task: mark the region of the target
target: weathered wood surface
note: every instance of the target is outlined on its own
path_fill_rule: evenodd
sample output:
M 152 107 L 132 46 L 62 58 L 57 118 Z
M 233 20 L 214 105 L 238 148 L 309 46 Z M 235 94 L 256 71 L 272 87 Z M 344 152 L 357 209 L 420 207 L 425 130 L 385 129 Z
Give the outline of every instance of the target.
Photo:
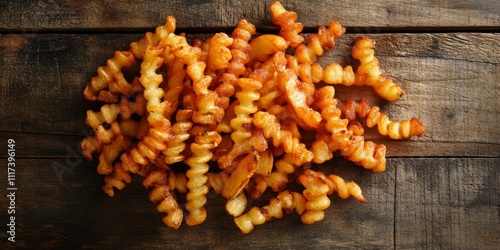
M 383 173 L 372 173 L 339 158 L 317 167 L 328 173 L 336 173 L 359 184 L 368 200 L 365 204 L 333 197 L 324 221 L 311 226 L 302 225 L 297 214 L 286 215 L 284 219 L 259 226 L 248 235 L 242 235 L 224 210 L 222 197 L 212 195 L 207 206 L 209 217 L 205 223 L 196 227 L 183 226 L 177 231 L 165 227 L 137 177 L 129 187 L 110 198 L 101 192 L 102 178 L 96 174 L 96 160 L 89 162 L 81 159 L 78 142 L 92 131 L 84 124 L 85 110 L 98 108 L 100 104 L 84 101 L 82 94 L 85 85 L 115 50 L 127 49 L 130 43 L 163 22 L 165 15 L 174 13 L 181 28 L 192 33 L 229 31 L 242 16 L 265 30 L 270 26 L 269 1 L 234 3 L 230 1 L 169 1 L 123 1 L 116 3 L 97 1 L 52 1 L 0 2 L 0 108 L 0 160 L 6 169 L 0 172 L 0 221 L 6 225 L 8 201 L 5 181 L 7 177 L 7 138 L 16 139 L 17 235 L 15 245 L 7 242 L 6 226 L 0 232 L 0 246 L 24 248 L 168 248 L 242 249 L 247 248 L 320 248 L 416 249 L 425 248 L 462 249 L 498 249 L 500 241 L 500 131 L 498 127 L 500 83 L 500 36 L 500 15 L 497 1 L 416 1 L 408 2 L 370 1 L 300 2 L 284 1 L 283 5 L 299 13 L 299 18 L 309 29 L 335 18 L 347 25 L 350 33 L 338 40 L 336 49 L 319 60 L 323 65 L 333 61 L 349 63 L 350 47 L 358 33 L 367 33 L 377 41 L 376 54 L 384 71 L 406 90 L 407 95 L 395 103 L 387 103 L 375 96 L 369 88 L 336 87 L 338 97 L 366 97 L 394 119 L 420 118 L 426 126 L 425 136 L 407 141 L 391 141 L 368 130 L 365 137 L 388 146 L 388 170 Z M 373 11 L 359 12 L 360 5 Z M 392 31 L 388 34 L 376 34 L 382 31 Z M 415 33 L 403 33 L 407 28 Z
M 500 194 L 500 181 L 498 173 L 498 159 L 488 158 L 445 158 L 441 159 L 425 158 L 397 158 L 388 160 L 388 170 L 383 173 L 373 173 L 361 169 L 344 160 L 339 160 L 320 167 L 327 173 L 335 173 L 357 181 L 362 188 L 368 201 L 363 205 L 353 199 L 343 200 L 333 196 L 331 206 L 326 212 L 326 219 L 313 225 L 303 225 L 296 214 L 285 214 L 283 219 L 263 224 L 247 235 L 241 234 L 223 208 L 224 200 L 221 196 L 209 195 L 208 218 L 204 224 L 194 227 L 183 226 L 177 231 L 166 227 L 161 221 L 161 216 L 147 197 L 148 193 L 140 184 L 140 178 L 113 198 L 103 195 L 99 185 L 103 180 L 93 172 L 94 163 L 81 162 L 70 171 L 64 173 L 60 182 L 56 173 L 50 166 L 56 161 L 65 164 L 64 160 L 42 159 L 22 159 L 18 161 L 18 226 L 16 247 L 72 249 L 88 248 L 167 249 L 181 248 L 186 249 L 259 249 L 273 247 L 292 249 L 308 247 L 312 248 L 419 249 L 423 248 L 462 249 L 495 249 L 500 243 L 498 205 Z M 7 202 L 3 189 L 0 201 L 3 208 Z M 2 246 L 6 244 L 5 230 L 0 233 Z M 3 181 L 7 174 L 2 170 L 0 177 Z
M 267 26 L 272 25 L 268 8 L 273 0 L 260 0 L 238 1 L 217 0 L 209 1 L 197 0 L 185 1 L 181 0 L 169 1 L 110 1 L 88 0 L 84 1 L 72 0 L 48 0 L 44 1 L 0 1 L 0 30 L 19 30 L 26 29 L 26 33 L 40 30 L 93 29 L 139 29 L 151 27 L 152 22 L 157 25 L 161 24 L 167 15 L 174 15 L 178 17 L 179 27 L 233 27 L 242 17 L 259 26 Z M 386 29 L 413 28 L 417 29 L 465 27 L 478 29 L 483 28 L 487 29 L 500 26 L 500 4 L 495 0 L 476 1 L 472 0 L 406 1 L 372 1 L 368 0 L 352 1 L 347 0 L 327 1 L 315 0 L 305 3 L 301 1 L 282 1 L 284 6 L 297 12 L 299 16 L 299 20 L 309 27 L 327 24 L 330 19 L 336 19 L 359 32 L 369 31 L 374 32 L 378 29 Z

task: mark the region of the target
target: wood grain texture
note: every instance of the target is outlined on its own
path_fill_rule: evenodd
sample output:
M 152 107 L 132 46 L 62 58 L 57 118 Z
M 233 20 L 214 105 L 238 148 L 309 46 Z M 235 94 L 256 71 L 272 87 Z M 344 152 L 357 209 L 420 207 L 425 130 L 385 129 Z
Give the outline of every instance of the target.
M 25 247 L 66 249 L 71 248 L 118 248 L 137 249 L 182 248 L 227 249 L 266 248 L 273 246 L 283 248 L 300 248 L 305 247 L 322 248 L 411 249 L 429 246 L 440 248 L 493 249 L 500 243 L 499 214 L 500 181 L 497 168 L 500 163 L 499 158 L 442 158 L 436 159 L 423 158 L 419 159 L 389 159 L 387 172 L 373 173 L 343 160 L 330 161 L 318 168 L 327 173 L 334 173 L 355 181 L 362 187 L 367 203 L 361 204 L 353 199 L 343 200 L 332 195 L 332 206 L 326 210 L 325 220 L 312 225 L 303 225 L 296 214 L 286 214 L 283 219 L 257 226 L 248 236 L 241 234 L 223 208 L 224 198 L 209 193 L 208 220 L 200 226 L 189 227 L 184 224 L 177 230 L 170 229 L 161 222 L 161 216 L 147 198 L 148 192 L 140 184 L 141 179 L 136 176 L 131 184 L 111 199 L 100 190 L 103 178 L 95 174 L 95 163 L 82 162 L 63 174 L 61 181 L 52 167 L 54 161 L 65 164 L 62 159 L 27 159 L 18 161 L 18 173 L 17 212 L 18 234 L 16 246 Z M 0 193 L 0 207 L 7 207 L 6 193 L 4 189 Z M 6 234 L 3 230 L 0 234 L 0 243 L 7 247 Z M 1 170 L 0 179 L 6 179 L 6 172 Z M 3 212 L 0 217 L 5 222 L 7 216 Z
M 242 17 L 259 26 L 271 26 L 269 6 L 273 1 L 269 0 L 230 1 L 224 0 L 201 1 L 197 0 L 185 1 L 181 0 L 167 1 L 158 0 L 154 1 L 109 1 L 87 0 L 83 1 L 69 0 L 46 0 L 44 1 L 24 1 L 20 2 L 0 1 L 0 30 L 13 30 L 29 32 L 36 32 L 45 30 L 86 29 L 122 29 L 120 30 L 149 28 L 162 24 L 166 16 L 174 14 L 177 18 L 179 27 L 188 28 L 199 27 L 233 27 Z M 347 26 L 359 32 L 375 32 L 379 29 L 394 28 L 440 28 L 460 27 L 477 28 L 498 27 L 500 23 L 500 4 L 495 0 L 476 1 L 472 0 L 453 1 L 445 0 L 433 1 L 429 0 L 421 1 L 378 1 L 362 0 L 353 2 L 348 0 L 330 1 L 323 1 L 316 0 L 307 2 L 299 1 L 281 1 L 285 7 L 298 13 L 300 21 L 307 27 L 312 27 L 328 24 L 330 19 L 337 19 Z
M 377 41 L 376 52 L 384 72 L 404 88 L 407 94 L 396 103 L 388 103 L 376 96 L 370 88 L 336 86 L 338 98 L 342 100 L 348 97 L 368 99 L 372 104 L 380 106 L 394 120 L 409 119 L 414 116 L 419 117 L 426 126 L 425 136 L 407 141 L 393 141 L 381 136 L 374 130 L 367 130 L 366 138 L 388 145 L 388 156 L 449 156 L 498 157 L 500 153 L 500 135 L 496 121 L 500 115 L 498 94 L 500 90 L 500 53 L 497 49 L 500 45 L 499 34 L 467 33 L 433 34 L 369 34 Z M 64 157 L 67 152 L 64 145 L 75 145 L 92 131 L 84 123 L 86 109 L 97 110 L 101 104 L 85 101 L 82 92 L 86 84 L 96 73 L 97 67 L 105 64 L 106 60 L 112 56 L 113 51 L 128 49 L 128 44 L 140 38 L 141 34 L 119 35 L 92 34 L 58 35 L 43 34 L 37 35 L 14 35 L 0 36 L 1 58 L 0 71 L 5 73 L 1 80 L 0 103 L 4 109 L 0 110 L 0 132 L 16 133 L 28 157 Z M 318 60 L 324 66 L 332 62 L 355 65 L 355 61 L 349 58 L 355 34 L 349 34 L 339 39 L 335 50 L 324 55 Z M 52 147 L 42 150 L 33 142 L 42 140 L 51 134 L 64 141 L 62 147 Z
M 500 175 L 497 170 L 500 165 L 499 159 L 462 159 L 405 159 L 398 164 L 396 172 L 396 200 L 395 247 L 402 249 L 419 249 L 428 246 L 445 249 L 497 249 L 500 244 Z

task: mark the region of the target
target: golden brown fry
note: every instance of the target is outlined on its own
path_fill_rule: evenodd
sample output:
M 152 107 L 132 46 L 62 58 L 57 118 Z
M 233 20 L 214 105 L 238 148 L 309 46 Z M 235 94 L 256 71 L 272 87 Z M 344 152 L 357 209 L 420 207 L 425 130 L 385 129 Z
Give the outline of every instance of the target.
M 137 58 L 142 59 L 144 55 L 146 48 L 152 46 L 157 46 L 160 41 L 165 38 L 170 34 L 174 32 L 176 28 L 176 21 L 175 17 L 171 16 L 167 16 L 165 25 L 156 27 L 155 33 L 149 32 L 146 33 L 143 38 L 138 41 L 139 42 L 134 42 L 130 44 L 130 52 Z
M 321 119 L 321 114 L 309 107 L 307 98 L 308 97 L 304 92 L 300 90 L 298 86 L 300 82 L 295 74 L 292 70 L 287 69 L 278 73 L 279 80 L 279 84 L 284 90 L 288 102 L 293 108 L 298 117 L 304 123 L 311 128 L 317 128 Z
M 238 85 L 242 90 L 236 93 L 236 97 L 239 101 L 239 105 L 235 106 L 234 110 L 236 117 L 231 120 L 230 124 L 233 129 L 231 136 L 232 140 L 237 144 L 243 143 L 251 136 L 253 128 L 252 129 L 253 118 L 250 116 L 257 111 L 258 107 L 253 103 L 260 98 L 260 94 L 256 91 L 262 87 L 262 83 L 256 80 L 249 78 L 239 78 L 238 81 Z
M 234 198 L 235 199 L 227 200 L 225 207 L 228 214 L 234 217 L 237 217 L 243 214 L 246 208 L 247 204 L 247 199 L 245 193 L 241 192 L 241 193 Z
M 194 129 L 201 132 L 197 132 L 194 136 L 195 141 L 190 145 L 191 151 L 193 155 L 185 161 L 191 167 L 186 173 L 188 180 L 187 184 L 189 191 L 186 198 L 187 199 L 186 208 L 190 213 L 186 218 L 186 223 L 191 226 L 197 225 L 203 222 L 206 218 L 206 210 L 204 206 L 206 202 L 206 195 L 208 192 L 208 186 L 206 185 L 208 178 L 206 175 L 209 169 L 208 161 L 212 158 L 212 154 L 210 150 L 216 147 L 220 143 L 221 139 L 220 135 L 214 131 L 207 131 L 200 127 Z
M 217 161 L 220 169 L 225 169 L 233 163 L 234 159 L 241 155 L 254 151 L 261 152 L 267 149 L 268 145 L 267 146 L 267 141 L 263 134 L 261 129 L 254 129 L 251 137 L 241 143 L 234 144 L 230 151 L 225 155 L 221 157 Z
M 90 83 L 88 83 L 84 91 L 84 97 L 88 100 L 93 101 L 97 100 L 100 91 L 108 87 L 110 83 L 116 80 L 116 75 L 123 76 L 119 74 L 121 74 L 121 70 L 124 66 L 125 68 L 130 67 L 136 63 L 135 59 L 131 52 L 125 51 L 116 51 L 113 58 L 109 59 L 106 66 L 102 66 L 98 68 L 98 76 L 92 78 Z
M 299 33 L 302 31 L 303 27 L 302 23 L 296 21 L 297 17 L 296 13 L 292 11 L 288 11 L 283 7 L 279 1 L 275 1 L 270 7 L 270 10 L 272 15 L 272 19 L 273 23 L 281 27 L 280 36 L 284 38 L 288 42 L 289 42 L 291 47 L 294 48 L 301 43 L 304 39 Z
M 132 181 L 132 178 L 129 172 L 123 169 L 122 164 L 118 161 L 115 165 L 111 174 L 105 176 L 104 179 L 105 183 L 102 189 L 107 194 L 111 197 L 115 196 L 114 195 L 114 188 L 118 189 L 116 190 L 121 190 L 128 184 Z
M 250 42 L 251 49 L 250 54 L 250 65 L 257 61 L 258 62 L 264 62 L 275 54 L 279 52 L 284 52 L 288 46 L 288 42 L 284 39 L 282 37 L 270 34 L 265 34 L 257 37 Z
M 120 135 L 110 144 L 104 146 L 102 151 L 99 157 L 99 163 L 97 169 L 98 174 L 106 175 L 110 174 L 113 170 L 113 163 L 120 154 L 124 151 L 129 150 L 132 143 L 130 139 Z
M 179 228 L 182 222 L 183 218 L 183 212 L 176 200 L 175 193 L 168 186 L 164 185 L 156 185 L 150 193 L 149 198 L 153 203 L 158 203 L 157 207 L 157 211 L 168 214 L 162 219 L 166 225 L 175 229 Z
M 271 199 L 269 204 L 261 208 L 254 207 L 248 212 L 234 219 L 235 223 L 241 231 L 242 233 L 246 234 L 253 230 L 255 225 L 260 225 L 275 218 L 278 219 L 282 218 L 283 215 L 282 210 L 284 210 L 289 213 L 290 213 L 295 209 L 298 214 L 302 215 L 306 209 L 306 198 L 301 194 L 294 192 L 285 191 L 281 192 L 275 197 Z
M 305 224 L 312 224 L 323 219 L 324 217 L 324 210 L 330 206 L 330 200 L 327 196 L 329 189 L 328 185 L 325 183 L 324 179 L 321 178 L 318 173 L 310 169 L 306 169 L 298 178 L 298 182 L 302 184 L 306 188 L 303 192 L 304 197 L 307 199 L 306 205 L 306 209 L 301 217 L 301 221 Z
M 377 94 L 388 101 L 394 102 L 398 100 L 400 96 L 404 95 L 405 93 L 402 89 L 389 78 L 383 74 L 380 68 L 378 59 L 374 55 L 375 53 L 373 49 L 375 45 L 375 41 L 369 37 L 361 36 L 362 37 L 357 37 L 352 51 L 353 58 L 358 59 L 361 64 L 355 72 L 355 85 L 365 85 L 372 86 Z
M 249 154 L 241 160 L 239 162 L 236 168 L 231 174 L 229 178 L 225 184 L 222 190 L 222 195 L 229 200 L 235 199 L 241 192 L 255 172 L 259 164 L 260 156 L 257 151 L 253 151 L 253 152 Z
M 390 120 L 387 115 L 381 112 L 379 106 L 370 106 L 364 98 L 358 102 L 348 97 L 345 102 L 341 103 L 342 112 L 346 119 L 353 121 L 358 117 L 366 119 L 366 126 L 370 128 L 377 126 L 380 134 L 389 136 L 392 139 L 398 140 L 399 139 L 407 139 L 416 136 L 421 137 L 425 130 L 424 126 L 419 119 L 415 117 L 410 120 L 404 120 L 400 122 Z
M 178 110 L 176 116 L 176 123 L 173 124 L 171 130 L 173 137 L 167 143 L 167 148 L 161 152 L 165 155 L 164 163 L 170 164 L 182 161 L 186 157 L 181 153 L 185 150 L 186 146 L 185 141 L 190 138 L 189 130 L 192 128 L 193 124 L 191 118 L 193 111 L 191 110 Z

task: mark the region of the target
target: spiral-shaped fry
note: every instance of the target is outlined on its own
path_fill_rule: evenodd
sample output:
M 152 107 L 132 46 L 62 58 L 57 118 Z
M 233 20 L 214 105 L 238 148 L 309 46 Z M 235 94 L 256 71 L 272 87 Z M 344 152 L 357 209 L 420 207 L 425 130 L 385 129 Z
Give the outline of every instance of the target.
M 117 162 L 114 167 L 112 173 L 104 177 L 105 184 L 103 186 L 103 191 L 111 197 L 113 197 L 115 192 L 114 189 L 121 190 L 128 184 L 132 181 L 132 178 L 129 172 L 123 169 L 121 162 Z
M 187 184 L 189 191 L 186 198 L 187 199 L 186 208 L 190 213 L 186 218 L 186 223 L 191 226 L 197 225 L 203 222 L 206 218 L 206 210 L 204 206 L 207 200 L 206 195 L 208 192 L 208 186 L 206 185 L 208 178 L 206 174 L 209 170 L 209 166 L 207 163 L 212 157 L 212 153 L 210 150 L 217 146 L 220 143 L 221 139 L 220 135 L 214 131 L 203 131 L 195 134 L 194 142 L 190 145 L 192 156 L 185 161 L 191 167 L 186 173 L 189 182 Z
M 231 53 L 232 57 L 228 67 L 227 72 L 234 75 L 234 76 L 238 77 L 246 72 L 246 65 L 250 59 L 249 56 L 250 47 L 249 42 L 251 38 L 256 32 L 255 26 L 246 20 L 242 18 L 238 23 L 236 27 L 232 33 L 233 42 L 231 46 Z
M 165 185 L 172 191 L 176 190 L 182 193 L 187 192 L 187 176 L 183 173 L 175 173 L 174 171 L 162 169 L 156 169 L 147 174 L 143 179 L 142 183 L 145 188 L 149 188 L 155 186 Z
M 312 224 L 323 219 L 324 217 L 324 210 L 330 206 L 330 200 L 327 196 L 329 191 L 329 187 L 321 177 L 319 173 L 310 169 L 307 169 L 298 176 L 297 181 L 305 187 L 305 189 L 303 192 L 304 197 L 307 199 L 305 212 L 301 215 L 301 219 L 304 224 Z
M 161 213 L 166 213 L 167 215 L 162 219 L 165 224 L 170 227 L 175 229 L 179 228 L 182 222 L 183 218 L 183 212 L 176 200 L 175 194 L 168 186 L 164 185 L 160 185 L 154 187 L 150 193 L 149 198 L 153 203 L 158 203 L 157 207 L 157 211 Z
M 215 90 L 219 97 L 216 105 L 226 110 L 229 106 L 230 100 L 234 95 L 237 84 L 237 79 L 247 72 L 246 65 L 250 59 L 250 48 L 249 41 L 256 31 L 254 25 L 242 18 L 232 33 L 231 36 L 233 40 L 230 48 L 231 58 L 227 67 L 218 80 L 220 83 Z
M 129 101 L 127 97 L 123 97 L 119 103 L 107 104 L 101 106 L 100 111 L 96 112 L 92 110 L 87 110 L 85 123 L 95 130 L 99 130 L 99 126 L 103 126 L 105 124 L 109 125 L 113 123 L 120 116 L 121 120 L 127 120 L 131 118 L 132 114 L 136 114 L 142 116 L 145 110 L 146 102 L 142 95 L 138 94 L 135 101 Z
M 388 136 L 392 139 L 407 139 L 416 136 L 422 136 L 425 130 L 423 125 L 418 118 L 414 117 L 410 120 L 404 120 L 400 122 L 390 120 L 388 116 L 380 111 L 379 106 L 370 106 L 368 102 L 364 99 L 357 102 L 349 97 L 346 101 L 342 102 L 340 107 L 345 118 L 351 121 L 355 120 L 358 117 L 365 119 L 367 127 L 371 128 L 377 126 L 380 134 L 383 135 Z
M 405 94 L 401 87 L 396 84 L 389 78 L 384 75 L 381 70 L 378 59 L 374 56 L 375 52 L 373 49 L 375 45 L 375 41 L 368 37 L 362 36 L 356 38 L 352 51 L 352 57 L 359 60 L 361 64 L 355 72 L 355 85 L 365 85 L 372 86 L 377 94 L 388 101 L 394 102 L 398 100 L 400 96 Z
M 160 85 L 163 79 L 162 75 L 156 73 L 156 70 L 163 64 L 163 59 L 159 56 L 164 51 L 162 47 L 148 47 L 145 52 L 144 59 L 141 65 L 141 82 L 145 89 L 144 92 L 144 96 L 148 102 L 146 107 L 149 112 L 147 119 L 150 127 L 147 133 L 143 138 L 131 151 L 125 154 L 130 154 L 134 162 L 140 165 L 146 165 L 149 161 L 154 161 L 160 152 L 166 149 L 166 141 L 170 138 L 171 134 L 170 132 L 171 126 L 170 122 L 164 115 L 168 102 L 162 100 L 164 92 Z M 138 170 L 137 168 L 129 169 L 129 164 L 125 164 L 125 169 L 134 172 Z M 128 156 L 123 157 L 128 158 Z
M 297 16 L 296 12 L 288 11 L 282 6 L 280 2 L 277 1 L 270 5 L 270 8 L 272 16 L 272 22 L 280 27 L 280 36 L 284 38 L 288 42 L 290 43 L 290 47 L 294 48 L 298 45 L 302 43 L 304 39 L 304 37 L 298 34 L 302 31 L 303 27 L 302 23 L 296 22 Z
M 346 199 L 352 196 L 362 203 L 366 203 L 366 200 L 362 194 L 361 188 L 353 181 L 345 182 L 345 180 L 339 176 L 332 174 L 325 177 L 323 173 L 319 173 L 321 177 L 320 178 L 325 181 L 329 188 L 328 194 L 330 195 L 334 192 L 337 192 L 339 197 Z
M 264 109 L 267 110 L 276 105 L 281 105 L 285 100 L 284 94 L 279 87 L 278 82 L 278 76 L 276 72 L 284 70 L 286 66 L 287 61 L 284 52 L 278 52 L 266 61 L 259 65 L 259 67 L 252 72 L 251 78 L 256 79 L 263 83 L 262 87 L 259 91 L 261 97 L 258 101 L 259 106 Z
M 122 67 L 130 67 L 136 63 L 135 59 L 132 53 L 127 51 L 116 51 L 113 58 L 109 59 L 106 66 L 99 67 L 97 71 L 98 75 L 92 78 L 90 82 L 87 85 L 84 91 L 84 95 L 85 99 L 92 101 L 96 101 L 100 91 L 108 87 L 110 83 L 116 80 L 116 75 L 120 76 Z
M 163 169 L 159 169 L 149 173 L 144 179 L 142 183 L 145 188 L 153 187 L 150 193 L 149 197 L 152 202 L 158 203 L 156 211 L 168 214 L 163 218 L 163 222 L 168 226 L 177 229 L 181 225 L 183 218 L 183 212 L 176 200 L 174 190 L 177 190 L 182 193 L 187 191 L 187 177 L 182 173 L 175 174 L 173 171 L 166 171 Z
M 110 144 L 104 146 L 102 151 L 99 157 L 99 163 L 97 169 L 97 173 L 104 175 L 110 174 L 113 170 L 113 163 L 122 152 L 130 149 L 132 142 L 129 138 L 125 137 L 122 135 L 118 135 L 116 139 Z
M 87 112 L 87 122 L 92 127 L 94 127 L 94 135 L 86 137 L 81 143 L 82 153 L 86 159 L 91 160 L 95 154 L 101 153 L 103 146 L 110 144 L 115 140 L 117 135 L 123 135 L 130 138 L 136 137 L 140 123 L 130 119 L 131 115 L 134 114 L 142 115 L 144 113 L 145 105 L 144 98 L 139 94 L 136 102 L 132 103 L 128 102 L 126 98 L 123 98 L 116 110 L 116 105 L 110 105 L 108 104 L 104 105 L 100 112 L 95 112 L 91 111 Z M 121 120 L 119 121 L 115 119 L 119 116 L 115 113 L 119 109 Z
M 257 112 L 258 108 L 254 103 L 256 101 L 260 98 L 260 94 L 257 91 L 262 87 L 262 83 L 256 80 L 249 78 L 239 78 L 237 82 L 241 89 L 242 90 L 236 93 L 236 97 L 239 101 L 239 105 L 235 106 L 234 112 L 235 110 L 236 117 L 231 120 L 230 124 L 233 129 L 231 136 L 232 140 L 236 143 L 241 143 L 250 137 L 252 133 L 252 128 L 253 118 L 250 116 L 254 113 Z
M 147 47 L 154 46 L 158 45 L 159 42 L 170 34 L 174 32 L 176 28 L 176 21 L 175 17 L 171 16 L 167 16 L 165 25 L 157 27 L 154 33 L 150 32 L 145 33 L 144 37 L 140 39 L 140 40 L 136 42 L 132 42 L 130 45 L 130 52 L 137 58 L 142 59 L 147 48 Z
M 295 209 L 299 215 L 303 214 L 306 208 L 306 198 L 302 194 L 295 192 L 291 192 L 286 190 L 281 192 L 275 197 L 271 198 L 269 205 L 267 205 L 261 208 L 257 207 L 254 207 L 244 214 L 235 218 L 234 221 L 242 233 L 246 234 L 252 231 L 256 225 L 260 225 L 275 218 L 279 219 L 283 217 L 283 209 L 288 213 L 290 213 Z
M 176 115 L 176 123 L 173 123 L 171 131 L 173 136 L 172 139 L 167 142 L 167 148 L 162 152 L 165 156 L 164 163 L 170 164 L 184 160 L 185 156 L 181 154 L 185 149 L 187 145 L 183 142 L 190 138 L 189 130 L 192 128 L 193 124 L 191 121 L 193 110 L 183 110 L 179 110 Z
M 186 75 L 186 71 L 184 69 L 185 64 L 182 60 L 178 58 L 172 59 L 168 58 L 173 62 L 170 63 L 168 76 L 167 77 L 167 86 L 166 91 L 162 99 L 169 104 L 164 113 L 164 116 L 169 119 L 177 109 L 179 105 L 179 101 L 181 93 L 184 89 L 184 80 Z M 163 56 L 165 59 L 165 52 Z

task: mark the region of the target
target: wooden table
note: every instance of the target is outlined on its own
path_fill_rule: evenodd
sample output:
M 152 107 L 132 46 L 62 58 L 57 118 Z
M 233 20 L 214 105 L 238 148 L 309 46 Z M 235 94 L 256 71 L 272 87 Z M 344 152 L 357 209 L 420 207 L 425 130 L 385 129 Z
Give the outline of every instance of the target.
M 101 191 L 103 180 L 96 172 L 97 161 L 86 162 L 81 156 L 79 142 L 93 131 L 84 123 L 86 109 L 96 109 L 101 104 L 86 101 L 82 94 L 84 87 L 115 50 L 126 50 L 131 43 L 163 23 L 166 15 L 176 15 L 178 32 L 187 32 L 191 38 L 221 31 L 229 33 L 242 17 L 255 24 L 260 32 L 277 32 L 270 19 L 270 1 L 247 0 L 240 3 L 229 1 L 101 1 L 49 0 L 45 1 L 0 1 L 0 103 L 0 160 L 3 169 L 0 173 L 0 242 L 1 248 L 118 248 L 190 248 L 230 249 L 251 248 L 321 249 L 330 248 L 407 249 L 437 248 L 444 249 L 498 249 L 500 245 L 500 130 L 497 124 L 500 116 L 500 4 L 497 0 L 431 1 L 283 1 L 284 7 L 297 12 L 306 32 L 314 32 L 318 25 L 328 25 L 330 19 L 338 20 L 347 27 L 347 34 L 338 40 L 337 48 L 320 59 L 322 64 L 348 57 L 355 37 L 364 34 L 376 39 L 376 54 L 383 70 L 408 93 L 396 103 L 385 102 L 368 89 L 338 87 L 338 98 L 367 96 L 393 119 L 400 120 L 418 116 L 426 126 L 425 136 L 407 141 L 391 141 L 369 130 L 365 138 L 387 145 L 387 171 L 374 174 L 338 157 L 319 167 L 360 184 L 367 200 L 366 204 L 334 197 L 324 220 L 313 225 L 303 225 L 296 214 L 259 226 L 248 235 L 242 235 L 224 209 L 224 198 L 209 194 L 208 220 L 195 228 L 184 224 L 176 231 L 165 226 L 137 176 L 132 184 L 111 199 Z M 15 180 L 13 187 L 8 185 L 8 145 L 15 145 Z M 9 241 L 10 205 L 15 204 L 15 244 Z

